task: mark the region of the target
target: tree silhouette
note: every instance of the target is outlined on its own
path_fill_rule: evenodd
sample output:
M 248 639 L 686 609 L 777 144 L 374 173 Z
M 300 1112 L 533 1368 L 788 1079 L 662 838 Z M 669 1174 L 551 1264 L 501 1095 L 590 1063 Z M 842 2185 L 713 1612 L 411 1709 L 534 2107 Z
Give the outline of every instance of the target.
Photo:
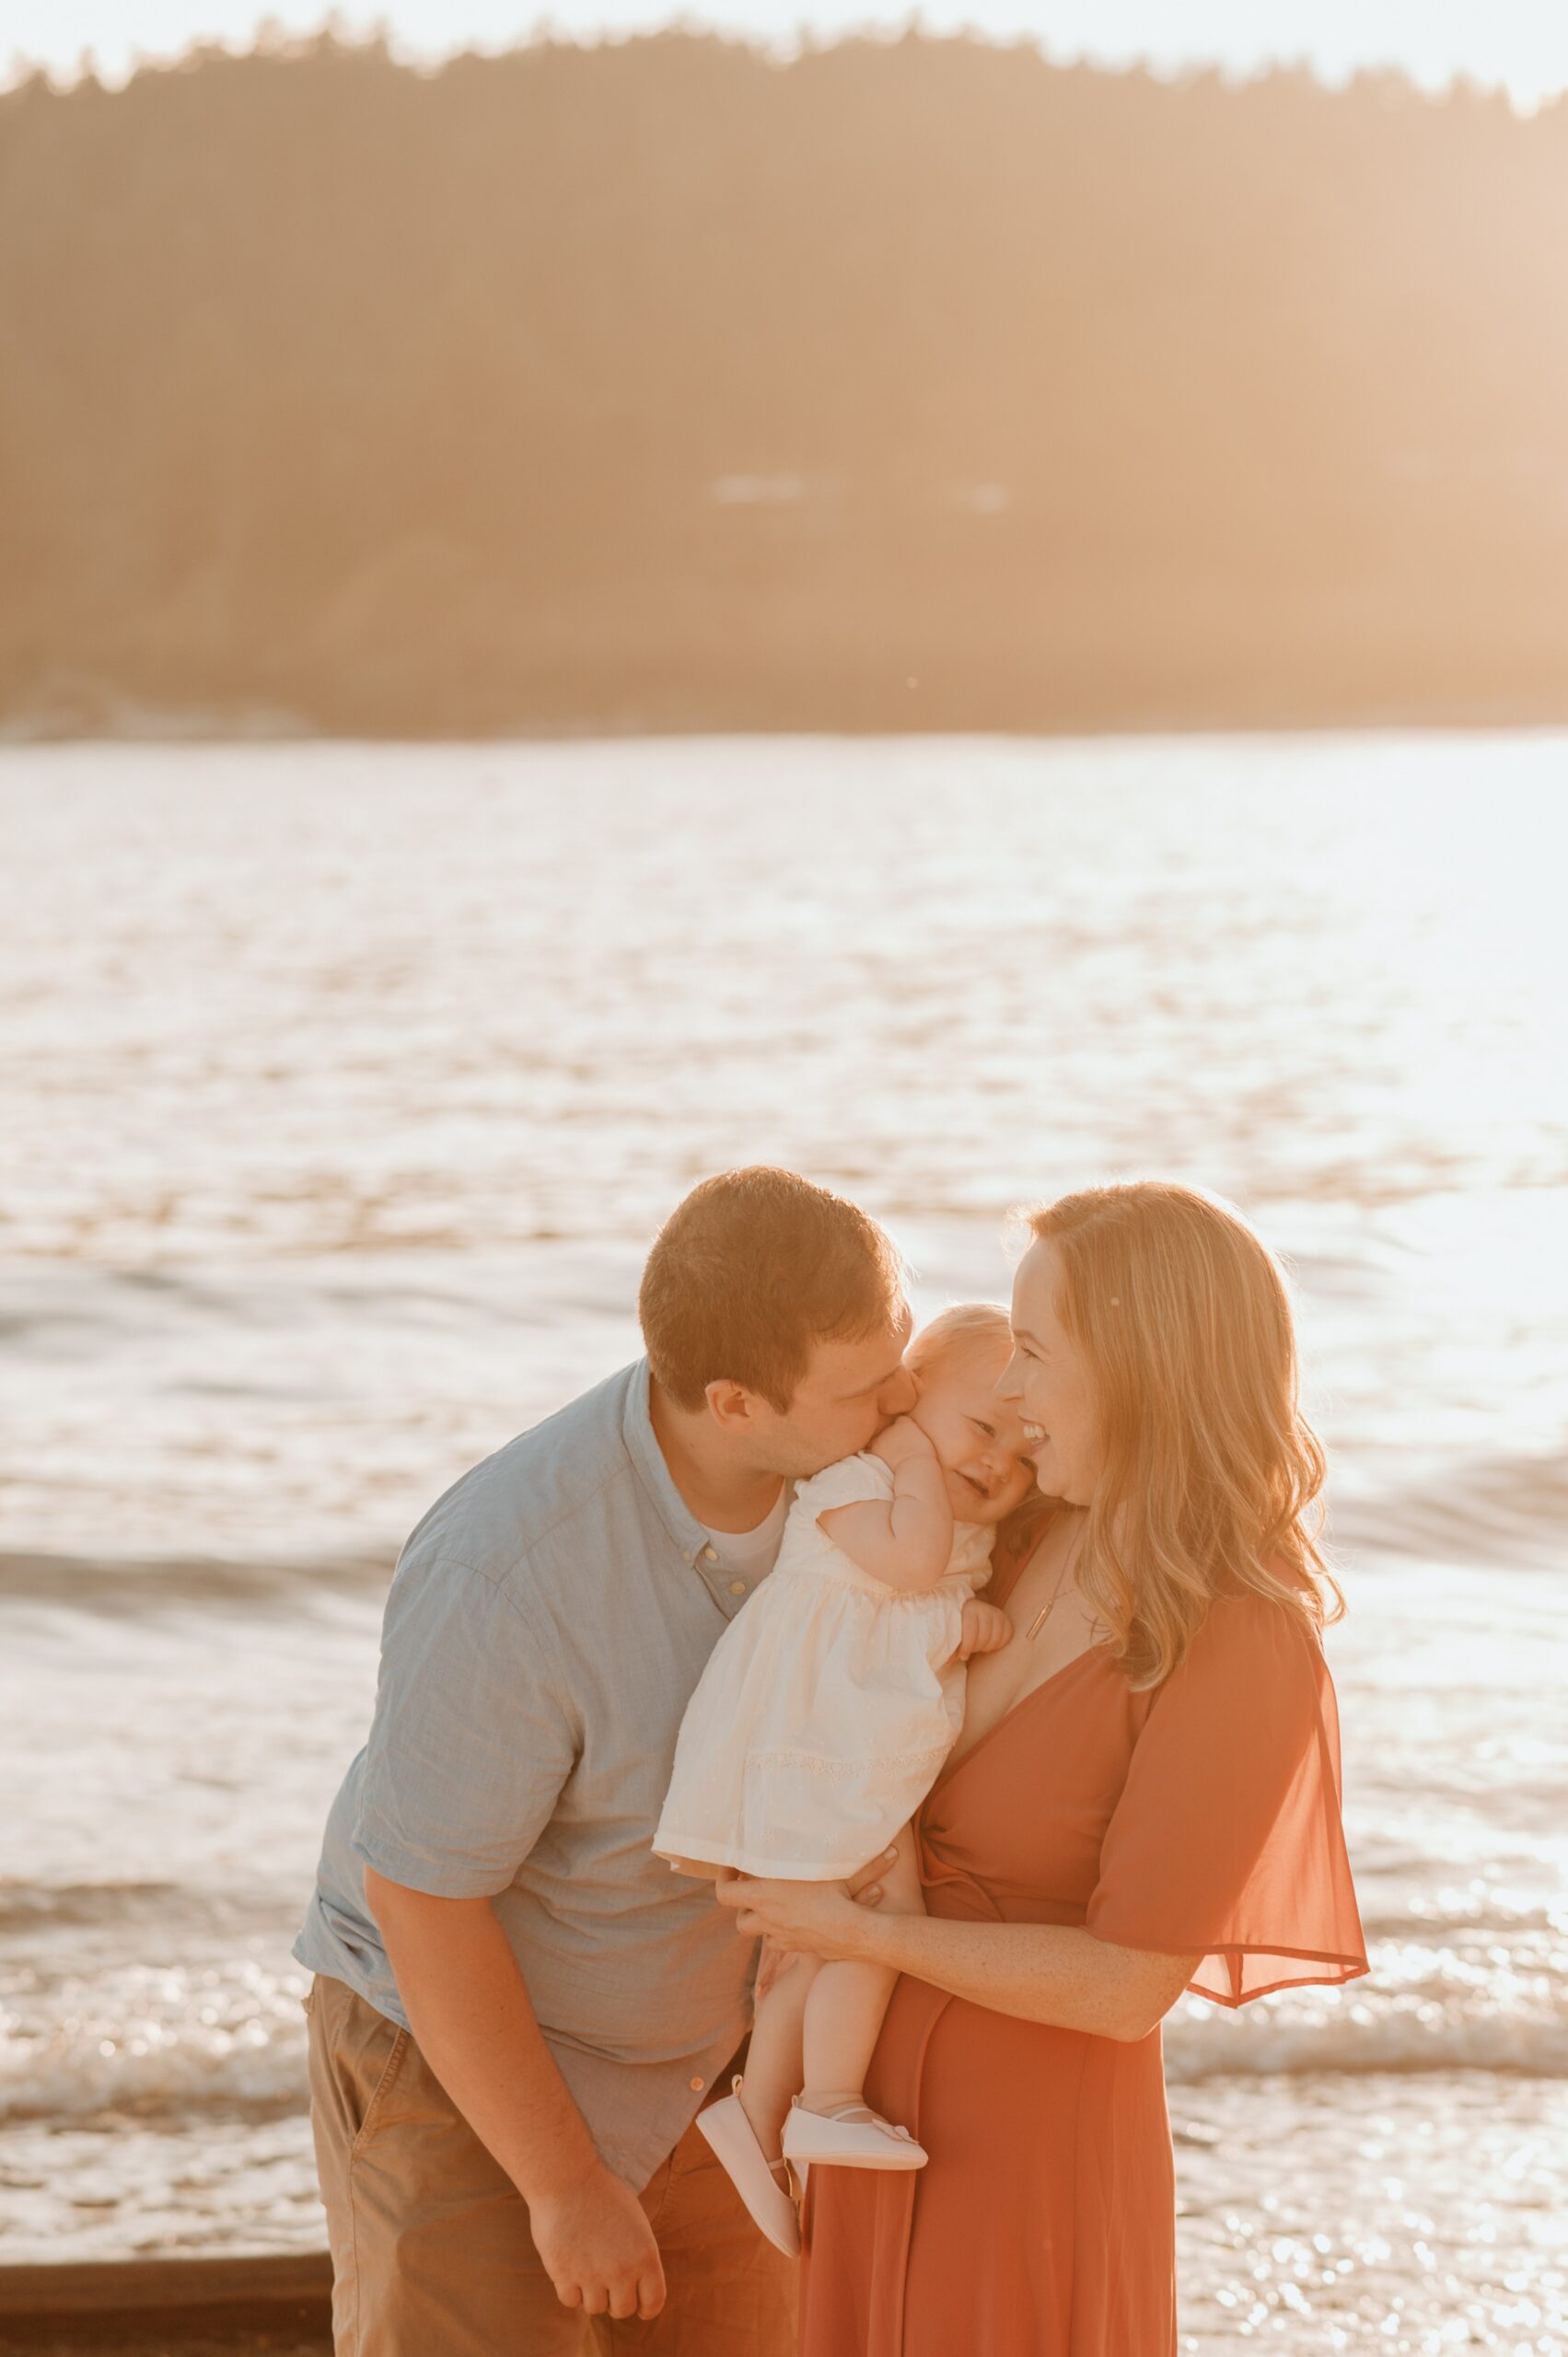
M 1033 50 L 910 37 L 809 50 L 785 65 L 721 39 L 672 34 L 587 50 L 550 44 L 419 74 L 332 39 L 140 72 L 122 92 L 29 80 L 0 99 L 0 716 L 15 727 L 100 726 L 126 702 L 231 719 L 273 707 L 329 729 L 414 734 L 582 726 L 1031 727 L 1568 714 L 1568 107 L 1524 120 L 1472 89 L 1434 103 L 1386 75 L 1330 94 L 1295 72 L 1246 86 L 1049 66 Z

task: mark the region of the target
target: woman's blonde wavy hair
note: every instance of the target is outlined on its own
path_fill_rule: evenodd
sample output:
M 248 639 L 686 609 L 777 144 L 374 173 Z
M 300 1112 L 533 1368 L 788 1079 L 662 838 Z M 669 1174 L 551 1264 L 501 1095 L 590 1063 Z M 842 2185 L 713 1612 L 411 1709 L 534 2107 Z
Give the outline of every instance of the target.
M 1029 1231 L 1055 1246 L 1065 1275 L 1056 1309 L 1090 1366 L 1104 1453 L 1079 1562 L 1078 1579 L 1134 1689 L 1155 1687 L 1178 1668 L 1215 1597 L 1248 1590 L 1298 1616 L 1316 1632 L 1343 1613 L 1343 1596 L 1318 1548 L 1325 1455 L 1299 1406 L 1297 1354 L 1290 1299 L 1279 1264 L 1231 1205 L 1172 1182 L 1144 1181 L 1088 1188 L 1026 1215 Z

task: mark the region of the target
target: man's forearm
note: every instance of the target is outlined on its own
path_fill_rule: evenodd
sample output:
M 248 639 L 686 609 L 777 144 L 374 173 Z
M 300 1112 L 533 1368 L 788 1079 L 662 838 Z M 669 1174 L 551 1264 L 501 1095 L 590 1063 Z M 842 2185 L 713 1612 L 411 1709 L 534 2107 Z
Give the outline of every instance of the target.
M 366 1871 L 366 1898 L 383 1934 L 393 1973 L 418 2046 L 447 2095 L 528 2202 L 588 2178 L 604 2165 L 541 2035 L 521 1971 L 488 1901 L 434 1898 L 405 1889 Z

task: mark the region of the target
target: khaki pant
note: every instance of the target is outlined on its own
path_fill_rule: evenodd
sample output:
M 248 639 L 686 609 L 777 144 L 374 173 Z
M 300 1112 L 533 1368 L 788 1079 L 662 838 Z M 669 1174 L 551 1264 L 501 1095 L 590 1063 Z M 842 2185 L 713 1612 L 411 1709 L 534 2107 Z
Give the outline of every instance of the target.
M 312 2121 L 333 2268 L 333 2326 L 336 2357 L 791 2357 L 795 2345 L 796 2267 L 761 2237 L 694 2123 L 640 2196 L 659 2246 L 667 2281 L 667 2305 L 653 2321 L 587 2318 L 561 2307 L 532 2242 L 526 2208 L 514 2187 L 444 2093 L 413 2040 L 341 1981 L 318 1976 L 308 2001 Z

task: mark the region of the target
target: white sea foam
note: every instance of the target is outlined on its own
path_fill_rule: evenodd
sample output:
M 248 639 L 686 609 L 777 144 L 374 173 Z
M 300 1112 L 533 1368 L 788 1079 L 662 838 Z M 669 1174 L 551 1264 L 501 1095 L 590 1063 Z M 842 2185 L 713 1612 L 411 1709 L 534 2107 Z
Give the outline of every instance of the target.
M 1568 2077 L 1568 1930 L 1562 1929 L 1504 1945 L 1495 1939 L 1469 1947 L 1433 1946 L 1410 1939 L 1370 1943 L 1371 1975 L 1336 1989 L 1315 1987 L 1278 1992 L 1232 2014 L 1195 1997 L 1184 2000 L 1165 2031 L 1167 2072 L 1173 2083 L 1223 2076 L 1339 2073 L 1503 2071 L 1549 2078 Z
M 301 2003 L 309 1978 L 296 1968 L 272 1968 L 250 1959 L 203 1966 L 128 1967 L 89 1979 L 71 1979 L 46 1993 L 13 1994 L 0 2010 L 0 2117 L 79 2119 L 116 2112 L 145 2118 L 164 2113 L 178 2117 L 198 2110 L 261 2111 L 297 2107 L 305 2098 L 305 2028 Z
M 300 1999 L 308 1982 L 296 1968 L 250 1959 L 196 1967 L 124 1968 L 23 1998 L 13 1996 L 0 2014 L 0 2118 L 96 2119 L 107 2113 L 187 2119 L 196 2113 L 267 2115 L 304 2102 L 305 2038 Z M 1408 1941 L 1374 1943 L 1372 1977 L 1340 1989 L 1287 1991 L 1231 2014 L 1198 1999 L 1184 2000 L 1166 2027 L 1167 2065 L 1173 2086 L 1227 2078 L 1494 2071 L 1568 2079 L 1568 1930 L 1465 1952 Z

